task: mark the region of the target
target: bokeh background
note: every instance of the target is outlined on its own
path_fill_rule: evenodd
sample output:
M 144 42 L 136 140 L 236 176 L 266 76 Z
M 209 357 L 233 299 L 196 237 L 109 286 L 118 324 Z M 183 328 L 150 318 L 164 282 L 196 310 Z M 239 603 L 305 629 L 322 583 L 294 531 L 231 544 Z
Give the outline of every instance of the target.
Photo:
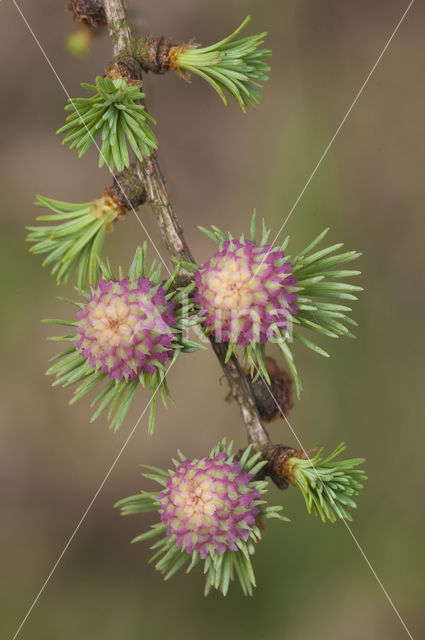
M 366 456 L 369 479 L 351 528 L 415 638 L 423 634 L 423 453 L 424 447 L 423 380 L 424 105 L 423 4 L 416 2 L 285 228 L 291 236 L 293 250 L 301 248 L 326 225 L 332 227 L 328 238 L 364 252 L 361 262 L 363 293 L 353 312 L 359 323 L 356 340 L 327 344 L 332 356 L 328 361 L 300 347 L 296 353 L 305 391 L 289 417 L 305 447 L 319 442 L 329 449 L 345 439 L 350 456 Z M 204 599 L 200 571 L 165 582 L 148 562 L 147 546 L 128 543 L 151 522 L 146 518 L 121 518 L 111 504 L 143 487 L 139 463 L 166 465 L 178 446 L 189 456 L 203 455 L 225 434 L 242 446 L 246 440 L 236 406 L 223 402 L 228 391 L 215 358 L 207 351 L 181 358 L 169 375 L 176 406 L 159 412 L 154 439 L 147 436 L 145 419 L 139 426 L 20 633 L 22 640 L 175 638 L 254 638 L 399 640 L 408 637 L 343 523 L 325 525 L 307 514 L 299 491 L 271 492 L 271 499 L 283 503 L 291 524 L 271 523 L 254 557 L 258 587 L 252 599 L 244 599 L 237 584 L 226 599 L 215 593 Z M 52 389 L 44 372 L 57 347 L 46 340 L 53 327 L 41 324 L 43 317 L 63 317 L 70 309 L 54 297 L 73 293 L 71 285 L 59 291 L 38 257 L 29 255 L 24 230 L 38 212 L 31 204 L 35 193 L 73 202 L 94 199 L 111 182 L 106 170 L 97 170 L 94 150 L 79 161 L 53 134 L 63 121 L 64 93 L 11 1 L 0 4 L 1 101 L 0 242 L 2 321 L 1 342 L 0 469 L 1 637 L 11 638 L 133 426 L 148 397 L 141 392 L 120 432 L 112 434 L 104 419 L 89 425 L 89 401 L 68 408 L 70 390 Z M 211 88 L 196 78 L 188 85 L 176 77 L 145 77 L 150 112 L 157 118 L 161 162 L 173 201 L 198 260 L 208 259 L 213 247 L 196 229 L 197 224 L 222 226 L 236 234 L 245 229 L 254 206 L 277 232 L 406 6 L 407 0 L 341 2 L 337 0 L 231 0 L 128 1 L 130 16 L 138 31 L 210 44 L 228 33 L 250 12 L 253 17 L 249 32 L 268 30 L 273 69 L 261 105 L 244 116 L 233 103 L 226 109 Z M 89 59 L 75 59 L 64 49 L 64 38 L 74 27 L 63 0 L 19 0 L 21 8 L 71 96 L 80 95 L 79 82 L 92 80 L 112 58 L 107 34 L 95 39 Z M 132 214 L 107 239 L 105 250 L 113 262 L 127 265 L 144 233 Z M 144 207 L 139 214 L 161 251 L 166 253 L 150 211 Z M 272 425 L 273 440 L 296 444 L 284 421 Z

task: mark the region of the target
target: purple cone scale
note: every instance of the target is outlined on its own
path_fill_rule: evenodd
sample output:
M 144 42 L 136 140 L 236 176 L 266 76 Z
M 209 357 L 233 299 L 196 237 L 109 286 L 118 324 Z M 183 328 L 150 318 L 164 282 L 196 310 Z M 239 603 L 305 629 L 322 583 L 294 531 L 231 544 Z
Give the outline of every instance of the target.
M 224 242 L 221 249 L 194 273 L 196 286 L 195 301 L 204 315 L 204 324 L 211 329 L 216 340 L 239 344 L 245 347 L 251 342 L 263 343 L 272 338 L 275 328 L 283 329 L 287 327 L 288 315 L 296 313 L 296 294 L 287 289 L 297 283 L 291 272 L 291 264 L 285 260 L 285 252 L 278 250 L 273 250 L 271 245 L 260 246 L 248 241 L 243 242 L 232 239 Z
M 214 550 L 221 555 L 227 550 L 237 551 L 236 540 L 247 541 L 252 526 L 259 511 L 255 503 L 260 497 L 259 491 L 251 486 L 252 474 L 242 471 L 239 461 L 226 461 L 227 455 L 223 452 L 211 457 L 207 457 L 193 461 L 185 460 L 176 469 L 172 476 L 168 477 L 165 490 L 160 493 L 157 498 L 160 505 L 161 520 L 167 525 L 167 536 L 176 535 L 176 545 L 189 553 L 197 550 L 203 560 Z
M 151 374 L 156 372 L 155 361 L 165 362 L 173 355 L 172 342 L 174 336 L 173 329 L 176 323 L 173 313 L 173 304 L 166 301 L 164 289 L 160 286 L 155 286 L 146 278 L 138 278 L 135 282 L 125 278 L 118 281 L 101 280 L 93 290 L 90 298 L 82 310 L 77 313 L 78 325 L 77 332 L 79 338 L 75 345 L 82 355 L 94 369 L 99 369 L 114 380 L 134 380 L 142 371 Z

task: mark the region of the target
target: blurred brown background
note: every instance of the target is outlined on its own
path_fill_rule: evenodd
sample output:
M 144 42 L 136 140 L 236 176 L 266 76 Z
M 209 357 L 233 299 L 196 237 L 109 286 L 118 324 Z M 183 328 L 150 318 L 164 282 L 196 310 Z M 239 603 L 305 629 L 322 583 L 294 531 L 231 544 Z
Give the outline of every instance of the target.
M 416 2 L 287 225 L 294 251 L 299 249 L 325 226 L 332 226 L 328 238 L 364 252 L 360 266 L 365 290 L 354 310 L 358 339 L 326 343 L 333 357 L 327 361 L 300 347 L 296 353 L 304 384 L 304 394 L 289 418 L 306 447 L 319 442 L 329 448 L 347 440 L 349 455 L 367 457 L 368 482 L 351 528 L 416 639 L 421 636 L 423 589 L 423 349 L 424 89 L 423 3 Z M 147 545 L 129 545 L 130 539 L 148 526 L 148 519 L 122 518 L 110 505 L 143 487 L 139 463 L 166 465 L 178 446 L 188 455 L 202 455 L 225 434 L 242 446 L 246 439 L 236 407 L 223 402 L 227 389 L 214 356 L 208 351 L 181 358 L 169 376 L 176 406 L 159 412 L 154 439 L 148 437 L 143 420 L 21 632 L 22 640 L 175 638 L 254 638 L 399 640 L 408 637 L 343 524 L 326 525 L 307 515 L 300 492 L 271 490 L 272 498 L 283 503 L 291 524 L 271 523 L 254 557 L 258 586 L 252 601 L 243 597 L 237 584 L 226 599 L 215 593 L 204 600 L 200 571 L 165 582 L 147 561 Z M 54 296 L 72 294 L 72 284 L 60 291 L 38 257 L 28 254 L 24 226 L 32 223 L 37 211 L 32 206 L 34 193 L 77 202 L 96 198 L 110 181 L 107 171 L 97 169 L 95 150 L 80 160 L 53 135 L 64 119 L 64 93 L 10 0 L 0 4 L 1 103 L 1 242 L 2 305 L 0 473 L 2 582 L 1 637 L 11 638 L 148 399 L 141 391 L 121 431 L 113 436 L 104 419 L 90 425 L 88 401 L 69 408 L 70 390 L 52 389 L 43 371 L 58 347 L 45 341 L 53 328 L 40 323 L 43 317 L 62 317 L 71 311 Z M 271 0 L 133 1 L 128 2 L 131 18 L 139 31 L 210 44 L 227 34 L 250 12 L 253 18 L 249 32 L 268 30 L 273 69 L 260 107 L 244 116 L 234 104 L 225 109 L 212 89 L 196 77 L 189 86 L 176 77 L 145 77 L 150 112 L 157 118 L 161 162 L 172 198 L 197 258 L 206 260 L 213 248 L 195 226 L 216 224 L 238 234 L 245 229 L 254 206 L 276 233 L 407 5 L 407 1 Z M 74 24 L 64 10 L 65 0 L 21 0 L 19 4 L 71 96 L 80 95 L 79 82 L 92 80 L 112 58 L 107 34 L 96 39 L 88 60 L 74 59 L 62 45 Z M 105 253 L 126 266 L 145 233 L 131 214 L 107 239 Z M 295 444 L 284 422 L 276 422 L 271 429 L 274 440 Z M 165 252 L 149 209 L 139 212 L 161 251 Z

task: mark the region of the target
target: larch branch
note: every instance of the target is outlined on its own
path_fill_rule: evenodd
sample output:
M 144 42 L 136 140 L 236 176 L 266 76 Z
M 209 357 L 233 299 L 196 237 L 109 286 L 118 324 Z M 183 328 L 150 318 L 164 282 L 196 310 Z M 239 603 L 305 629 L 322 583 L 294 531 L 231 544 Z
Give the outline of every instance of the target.
M 146 200 L 150 205 L 156 218 L 166 245 L 171 256 L 189 262 L 195 262 L 190 250 L 185 240 L 182 228 L 172 206 L 166 189 L 165 182 L 159 167 L 156 154 L 145 158 L 143 163 L 137 161 L 130 168 L 140 180 L 140 188 L 145 194 Z M 247 432 L 249 441 L 257 451 L 261 451 L 265 454 L 269 453 L 273 446 L 266 430 L 261 422 L 249 380 L 236 357 L 232 356 L 228 363 L 225 363 L 227 345 L 223 343 L 217 343 L 211 338 L 211 345 L 218 359 L 230 386 L 231 394 L 238 404 Z M 104 6 L 107 19 L 109 34 L 112 40 L 115 62 L 124 57 L 131 56 L 131 48 L 132 38 L 127 18 L 124 0 L 104 0 Z M 115 180 L 120 181 L 119 174 Z

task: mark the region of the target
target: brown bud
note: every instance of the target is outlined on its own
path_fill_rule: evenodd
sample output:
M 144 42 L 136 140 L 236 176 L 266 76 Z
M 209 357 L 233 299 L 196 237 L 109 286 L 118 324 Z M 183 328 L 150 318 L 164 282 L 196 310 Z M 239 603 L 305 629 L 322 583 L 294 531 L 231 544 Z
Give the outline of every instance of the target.
M 74 22 L 87 25 L 92 28 L 99 28 L 107 24 L 106 16 L 103 5 L 101 0 L 68 0 L 66 10 L 73 15 Z
M 271 453 L 267 467 L 267 473 L 279 489 L 286 489 L 290 484 L 295 485 L 296 481 L 293 474 L 293 461 L 289 462 L 291 458 L 306 459 L 314 450 L 305 451 L 303 450 L 299 450 L 283 445 L 277 445 Z
M 286 371 L 279 368 L 275 360 L 270 357 L 265 357 L 265 363 L 266 369 L 270 377 L 271 384 L 269 385 L 259 377 L 251 383 L 252 388 L 258 411 L 260 416 L 263 421 L 268 422 L 272 421 L 279 417 L 283 417 L 282 413 L 286 416 L 293 405 L 292 396 L 292 379 Z
M 172 45 L 171 40 L 167 40 L 163 37 L 158 38 L 152 38 L 150 39 L 147 51 L 147 65 L 145 70 L 158 74 L 164 74 L 170 69 L 170 60 L 169 56 L 171 47 Z
M 134 163 L 114 177 L 112 185 L 105 191 L 105 195 L 109 196 L 116 204 L 119 207 L 123 210 L 135 209 L 146 202 L 146 191 L 142 185 L 138 171 L 137 163 Z
M 267 468 L 267 471 L 273 482 L 281 489 L 287 489 L 290 483 L 292 484 L 287 462 L 288 458 L 296 456 L 297 451 L 290 447 L 282 445 L 278 445 L 271 454 Z
M 133 54 L 142 67 L 145 72 L 151 72 L 157 74 L 162 74 L 166 73 L 171 69 L 186 80 L 190 80 L 190 72 L 181 69 L 178 60 L 180 54 L 189 48 L 196 48 L 198 45 L 193 41 L 183 44 L 173 44 L 172 41 L 163 37 L 154 37 L 146 36 L 135 39 L 132 44 L 132 48 Z
M 113 80 L 119 78 L 124 78 L 129 86 L 136 86 L 140 88 L 142 87 L 141 72 L 141 67 L 137 60 L 131 56 L 126 56 L 126 54 L 106 68 L 104 75 Z

